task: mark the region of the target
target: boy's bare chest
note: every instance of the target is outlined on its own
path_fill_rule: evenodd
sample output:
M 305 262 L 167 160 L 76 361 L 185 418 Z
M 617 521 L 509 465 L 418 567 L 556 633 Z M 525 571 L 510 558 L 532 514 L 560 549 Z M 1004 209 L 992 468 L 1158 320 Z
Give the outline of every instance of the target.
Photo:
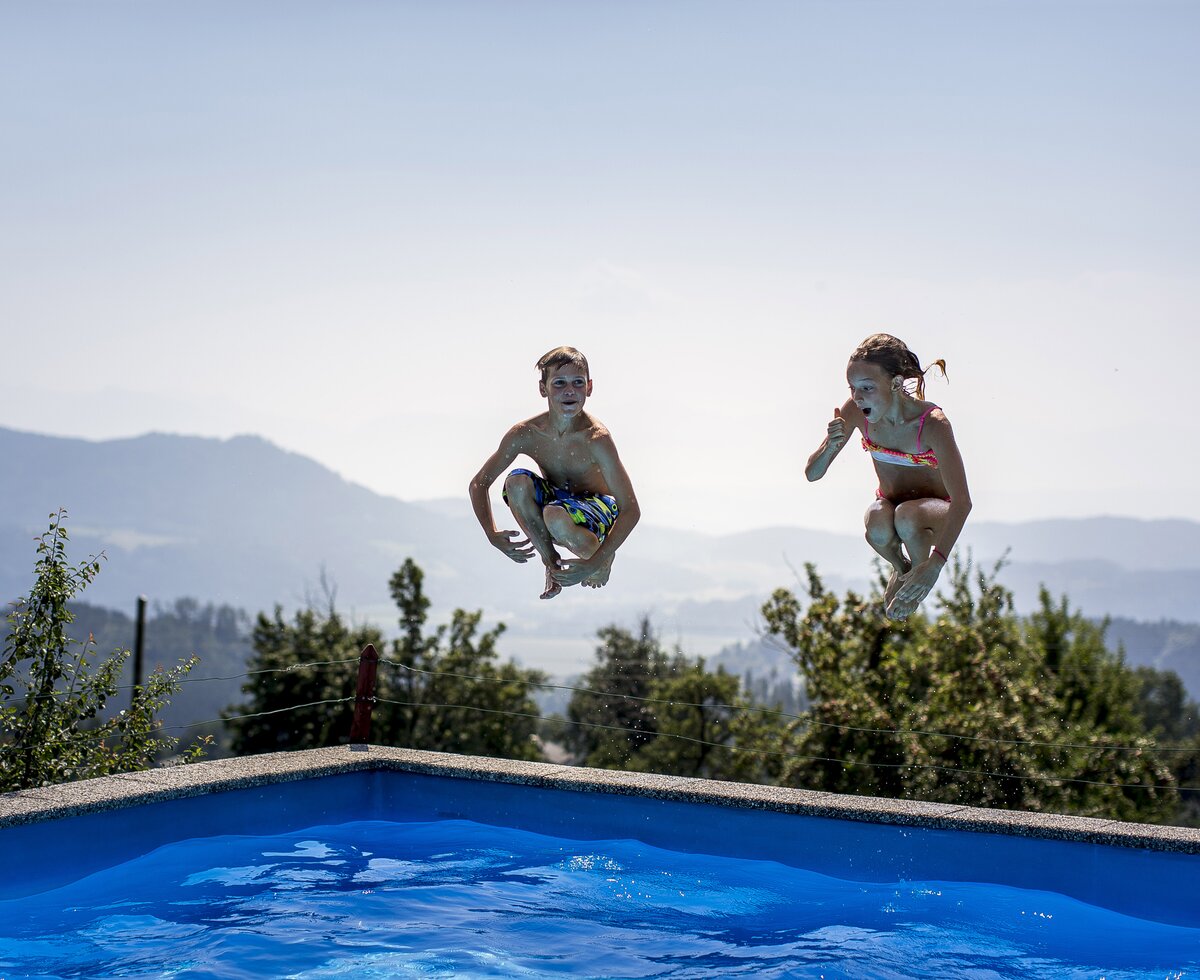
M 531 454 L 548 478 L 557 485 L 569 488 L 575 486 L 587 486 L 594 482 L 599 468 L 592 447 L 592 440 L 586 436 L 574 434 L 564 437 L 539 433 L 533 441 Z

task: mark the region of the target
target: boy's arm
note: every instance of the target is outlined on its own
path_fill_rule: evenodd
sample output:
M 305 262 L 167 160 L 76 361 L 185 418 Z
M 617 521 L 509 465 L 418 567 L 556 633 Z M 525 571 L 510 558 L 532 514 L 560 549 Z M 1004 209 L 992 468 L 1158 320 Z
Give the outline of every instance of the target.
M 490 488 L 524 449 L 524 430 L 521 424 L 508 431 L 497 449 L 486 461 L 469 484 L 469 495 L 473 510 L 490 543 L 514 561 L 525 562 L 534 554 L 533 545 L 516 530 L 498 530 L 495 525 L 490 498 Z
M 822 478 L 855 429 L 861 425 L 861 412 L 850 398 L 842 407 L 833 409 L 833 418 L 828 424 L 826 437 L 819 448 L 810 456 L 805 468 L 805 475 L 808 481 L 813 482 Z
M 610 492 L 617 502 L 618 516 L 612 528 L 597 551 L 589 559 L 569 558 L 561 562 L 559 569 L 551 571 L 555 581 L 564 586 L 578 584 L 599 569 L 612 562 L 619 547 L 626 540 L 641 516 L 640 508 L 628 474 L 620 459 L 611 435 L 605 433 L 594 441 L 595 458 Z

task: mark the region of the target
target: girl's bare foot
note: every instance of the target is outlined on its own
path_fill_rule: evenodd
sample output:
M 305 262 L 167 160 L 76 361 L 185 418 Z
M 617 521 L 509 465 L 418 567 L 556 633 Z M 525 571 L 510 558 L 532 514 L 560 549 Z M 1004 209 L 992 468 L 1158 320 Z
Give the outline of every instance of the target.
M 885 609 L 889 611 L 897 592 L 903 583 L 903 577 L 911 570 L 912 564 L 905 558 L 901 567 L 893 566 L 892 571 L 886 586 L 882 601 Z
M 920 605 L 920 600 L 915 601 L 909 600 L 901 600 L 897 598 L 893 598 L 886 606 L 886 614 L 889 619 L 894 620 L 904 620 L 915 611 Z
M 562 591 L 562 586 L 552 578 L 552 569 L 549 565 L 546 568 L 546 585 L 545 590 L 540 596 L 541 599 L 548 599 L 553 597 Z

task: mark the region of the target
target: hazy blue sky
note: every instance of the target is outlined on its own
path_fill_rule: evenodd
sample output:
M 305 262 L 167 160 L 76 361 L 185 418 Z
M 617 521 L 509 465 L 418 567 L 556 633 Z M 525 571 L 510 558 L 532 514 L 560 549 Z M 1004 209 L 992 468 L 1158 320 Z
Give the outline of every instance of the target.
M 901 335 L 923 359 L 946 358 L 951 382 L 929 382 L 957 430 L 981 521 L 1096 514 L 1196 517 L 1200 215 L 1200 5 L 1192 2 L 755 2 L 455 2 L 7 2 L 0 6 L 0 301 L 4 362 L 0 425 L 96 439 L 163 431 L 219 436 L 257 432 L 376 490 L 408 499 L 464 495 L 467 481 L 510 423 L 539 410 L 534 360 L 561 342 L 587 352 L 596 384 L 591 409 L 612 428 L 650 523 L 723 531 L 779 522 L 848 531 L 857 525 L 875 485 L 864 453 L 846 452 L 823 483 L 806 485 L 801 469 L 843 395 L 846 354 L 876 329 Z

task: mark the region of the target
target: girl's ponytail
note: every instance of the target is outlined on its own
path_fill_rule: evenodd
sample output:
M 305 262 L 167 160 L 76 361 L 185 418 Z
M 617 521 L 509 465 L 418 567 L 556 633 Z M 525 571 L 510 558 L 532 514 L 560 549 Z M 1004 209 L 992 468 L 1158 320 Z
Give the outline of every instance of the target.
M 935 360 L 927 368 L 922 369 L 918 357 L 900 340 L 892 335 L 877 333 L 865 339 L 851 355 L 850 361 L 862 361 L 878 365 L 890 376 L 899 376 L 905 379 L 915 381 L 915 396 L 919 401 L 924 399 L 924 376 L 930 368 L 937 367 L 948 381 L 944 359 Z

